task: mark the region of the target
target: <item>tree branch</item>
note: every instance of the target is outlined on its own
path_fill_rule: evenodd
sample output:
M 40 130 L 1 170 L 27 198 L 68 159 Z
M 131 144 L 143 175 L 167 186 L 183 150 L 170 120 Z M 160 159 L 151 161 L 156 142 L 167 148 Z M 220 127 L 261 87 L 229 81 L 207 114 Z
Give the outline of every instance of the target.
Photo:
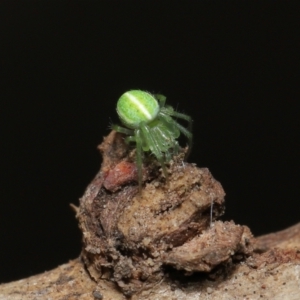
M 143 174 L 144 188 L 140 192 L 136 183 L 137 175 L 135 164 L 135 152 L 130 150 L 124 142 L 122 135 L 112 132 L 99 147 L 103 157 L 101 169 L 89 186 L 81 199 L 79 207 L 73 206 L 83 235 L 83 249 L 80 257 L 51 271 L 14 282 L 0 285 L 0 300 L 67 299 L 134 299 L 207 299 L 299 299 L 300 291 L 300 223 L 283 231 L 253 238 L 248 227 L 215 220 L 224 212 L 224 192 L 221 185 L 215 180 L 207 169 L 200 169 L 183 161 L 184 152 L 170 162 L 168 181 L 164 178 L 154 160 L 150 160 L 144 164 Z M 211 207 L 214 208 L 211 221 Z

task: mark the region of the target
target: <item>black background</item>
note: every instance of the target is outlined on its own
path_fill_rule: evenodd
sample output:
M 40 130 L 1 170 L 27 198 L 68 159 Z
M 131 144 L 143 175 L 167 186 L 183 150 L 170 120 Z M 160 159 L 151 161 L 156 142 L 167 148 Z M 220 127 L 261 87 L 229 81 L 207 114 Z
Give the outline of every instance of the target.
M 96 147 L 108 133 L 110 122 L 119 122 L 114 108 L 118 97 L 128 89 L 141 89 L 165 94 L 168 102 L 178 110 L 192 116 L 194 120 L 194 149 L 189 160 L 209 169 L 222 184 L 227 194 L 225 219 L 250 226 L 254 234 L 258 235 L 282 229 L 299 221 L 299 87 L 299 6 L 290 1 L 150 1 L 0 1 L 1 44 L 0 63 L 0 99 L 1 103 L 0 116 L 1 145 L 0 150 L 1 177 L 0 184 L 0 282 L 14 280 L 48 270 L 79 255 L 81 246 L 81 235 L 69 203 L 77 204 L 86 187 L 99 169 L 101 159 Z

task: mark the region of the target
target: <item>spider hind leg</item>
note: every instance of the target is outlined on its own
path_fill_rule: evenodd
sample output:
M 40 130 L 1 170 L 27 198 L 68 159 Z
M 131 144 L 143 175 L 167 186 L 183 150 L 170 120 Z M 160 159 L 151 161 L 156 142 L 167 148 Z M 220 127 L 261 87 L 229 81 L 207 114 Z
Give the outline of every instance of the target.
M 163 110 L 163 114 L 180 119 L 184 120 L 188 122 L 188 127 L 186 128 L 176 121 L 177 120 L 172 119 L 172 122 L 175 127 L 184 135 L 185 135 L 188 141 L 188 150 L 185 156 L 185 158 L 187 158 L 191 151 L 193 145 L 193 141 L 192 126 L 193 121 L 191 117 L 185 114 L 176 112 L 172 107 L 168 107 Z

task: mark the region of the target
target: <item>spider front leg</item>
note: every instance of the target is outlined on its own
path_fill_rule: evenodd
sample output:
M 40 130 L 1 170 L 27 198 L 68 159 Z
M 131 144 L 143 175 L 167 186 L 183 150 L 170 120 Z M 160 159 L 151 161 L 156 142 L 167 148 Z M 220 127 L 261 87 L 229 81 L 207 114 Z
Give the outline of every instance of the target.
M 146 124 L 142 122 L 140 125 L 141 130 L 142 134 L 141 137 L 143 137 L 145 143 L 144 143 L 147 147 L 154 155 L 157 159 L 161 166 L 164 174 L 167 179 L 168 175 L 165 164 L 164 155 L 161 150 L 162 149 L 162 145 L 160 145 L 153 135 L 150 129 Z

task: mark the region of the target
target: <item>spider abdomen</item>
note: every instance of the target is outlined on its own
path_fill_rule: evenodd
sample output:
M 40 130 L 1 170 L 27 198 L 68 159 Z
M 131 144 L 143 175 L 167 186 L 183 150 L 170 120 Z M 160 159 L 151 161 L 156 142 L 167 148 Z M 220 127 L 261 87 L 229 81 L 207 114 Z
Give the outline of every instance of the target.
M 158 103 L 154 96 L 149 93 L 143 91 L 137 90 L 132 90 L 123 94 L 119 99 L 117 105 L 117 112 L 123 124 L 130 128 L 134 129 L 139 128 L 141 122 L 144 122 L 146 124 L 150 122 L 156 118 L 159 112 L 160 108 Z

